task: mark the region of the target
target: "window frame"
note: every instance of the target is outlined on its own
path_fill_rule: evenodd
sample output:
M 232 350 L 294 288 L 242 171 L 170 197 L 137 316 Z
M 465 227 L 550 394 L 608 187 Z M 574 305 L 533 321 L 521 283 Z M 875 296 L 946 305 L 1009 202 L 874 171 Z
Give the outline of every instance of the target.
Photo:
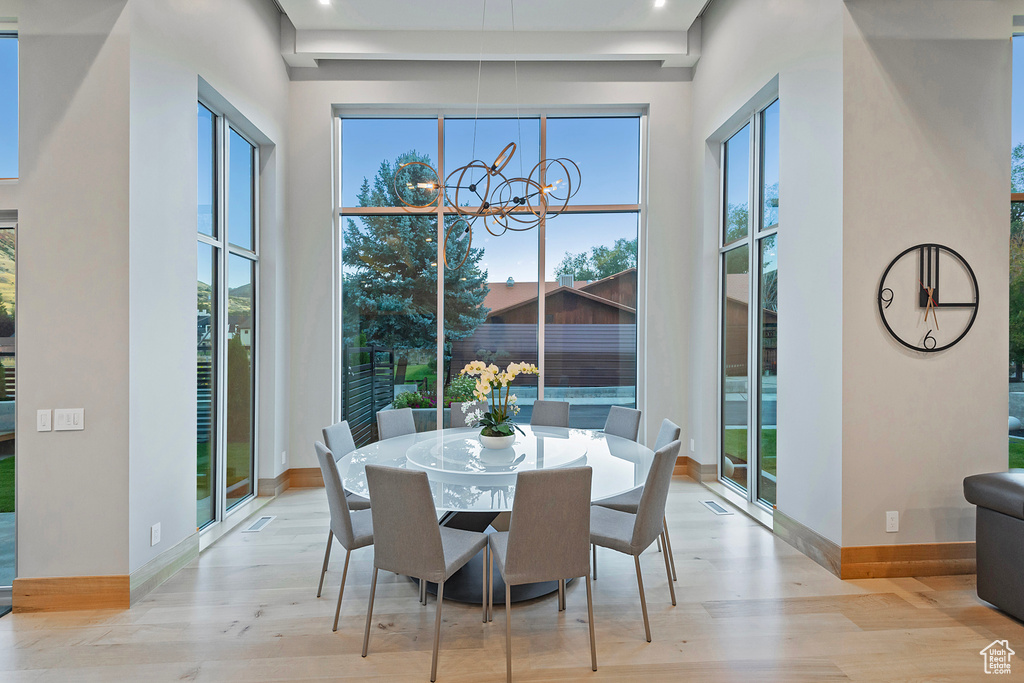
M 719 217 L 715 224 L 718 237 L 718 369 L 716 464 L 718 481 L 747 500 L 771 512 L 773 504 L 762 498 L 759 491 L 761 463 L 760 431 L 762 374 L 761 353 L 761 242 L 778 234 L 779 222 L 764 227 L 762 172 L 764 161 L 764 120 L 766 111 L 781 100 L 776 91 L 766 97 L 759 98 L 748 114 L 736 121 L 720 139 L 719 148 L 720 167 L 719 178 Z M 725 263 L 727 253 L 747 246 L 747 291 L 748 299 L 746 331 L 747 378 L 748 382 L 746 414 L 747 422 L 747 462 L 746 487 L 741 487 L 724 475 L 723 466 L 725 454 L 725 409 L 726 273 Z M 741 238 L 726 242 L 726 225 L 728 218 L 726 188 L 728 167 L 727 143 L 747 126 L 749 143 L 748 168 L 748 204 L 747 233 Z
M 433 208 L 346 206 L 342 205 L 342 126 L 345 119 L 437 119 L 437 156 L 436 169 L 441 179 L 446 178 L 444 123 L 446 119 L 486 118 L 539 119 L 539 159 L 547 158 L 547 120 L 567 118 L 629 118 L 638 120 L 638 183 L 637 204 L 574 204 L 570 201 L 561 214 L 594 214 L 627 213 L 637 215 L 637 245 L 636 374 L 635 405 L 641 411 L 646 403 L 646 286 L 646 278 L 640 275 L 646 272 L 648 117 L 647 108 L 617 107 L 596 109 L 556 108 L 518 112 L 514 110 L 494 109 L 481 116 L 471 109 L 437 107 L 428 114 L 417 108 L 340 106 L 334 108 L 333 139 L 332 144 L 334 183 L 334 290 L 333 294 L 334 366 L 333 414 L 335 422 L 344 418 L 341 398 L 343 377 L 342 318 L 342 275 L 343 223 L 346 218 L 364 216 L 409 215 L 434 215 L 437 219 L 436 244 L 444 245 L 444 217 L 458 214 L 442 200 Z M 546 219 L 542 217 L 538 225 L 538 332 L 538 400 L 544 399 L 546 365 L 545 356 L 546 298 L 539 289 L 546 280 Z M 443 357 L 444 333 L 444 260 L 438 259 L 437 273 L 436 358 Z M 436 424 L 443 424 L 443 385 L 438 381 L 436 389 Z M 646 432 L 642 423 L 640 439 Z
M 20 103 L 20 66 L 21 62 L 20 47 L 20 37 L 18 31 L 2 29 L 0 32 L 0 40 L 14 39 L 17 44 L 16 51 L 17 56 L 16 61 L 17 68 L 15 84 L 15 100 Z M 14 132 L 16 153 L 15 166 L 16 174 L 13 176 L 0 176 L 0 182 L 15 182 L 19 180 L 20 176 L 20 150 L 18 149 L 20 140 L 20 110 L 16 107 Z

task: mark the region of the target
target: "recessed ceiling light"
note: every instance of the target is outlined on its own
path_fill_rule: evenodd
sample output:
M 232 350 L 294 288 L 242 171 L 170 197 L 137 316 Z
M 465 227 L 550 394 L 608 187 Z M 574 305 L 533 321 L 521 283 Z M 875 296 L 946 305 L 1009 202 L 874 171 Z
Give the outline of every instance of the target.
M 654 7 L 659 8 L 665 6 L 666 2 L 666 0 L 654 0 Z M 328 4 L 326 3 L 330 0 L 321 0 L 322 4 Z
M 328 5 L 330 4 L 330 0 L 320 0 L 320 4 L 324 5 Z M 665 1 L 663 0 L 655 0 L 662 3 Z

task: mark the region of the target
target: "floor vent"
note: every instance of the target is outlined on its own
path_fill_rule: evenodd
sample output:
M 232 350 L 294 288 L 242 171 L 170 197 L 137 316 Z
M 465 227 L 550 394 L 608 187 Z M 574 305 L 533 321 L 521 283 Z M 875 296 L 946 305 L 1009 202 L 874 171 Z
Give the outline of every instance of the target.
M 701 503 L 717 515 L 731 515 L 734 513 L 713 500 L 702 500 Z
M 270 522 L 276 518 L 276 516 L 262 516 L 254 522 L 249 528 L 245 529 L 242 533 L 252 533 L 261 531 L 268 526 Z

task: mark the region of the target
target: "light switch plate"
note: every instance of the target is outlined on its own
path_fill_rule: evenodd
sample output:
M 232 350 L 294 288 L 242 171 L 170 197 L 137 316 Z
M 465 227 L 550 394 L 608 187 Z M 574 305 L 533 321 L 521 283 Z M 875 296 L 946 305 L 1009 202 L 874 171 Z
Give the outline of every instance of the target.
M 155 546 L 160 542 L 161 536 L 161 523 L 157 523 L 151 526 L 151 546 Z
M 79 409 L 54 409 L 54 415 L 55 431 L 63 431 L 84 430 L 84 409 Z
M 37 431 L 42 432 L 47 432 L 52 431 L 51 414 L 51 410 L 48 409 L 44 410 L 37 410 Z

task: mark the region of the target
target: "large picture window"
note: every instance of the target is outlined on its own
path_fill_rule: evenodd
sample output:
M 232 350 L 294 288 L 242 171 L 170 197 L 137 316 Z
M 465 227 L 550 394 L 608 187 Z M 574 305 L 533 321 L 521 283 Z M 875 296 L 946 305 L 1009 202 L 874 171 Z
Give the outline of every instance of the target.
M 721 398 L 720 478 L 741 491 L 751 500 L 770 506 L 776 502 L 776 441 L 778 298 L 777 244 L 779 196 L 779 104 L 778 99 L 755 114 L 722 144 L 721 275 Z
M 202 528 L 223 517 L 229 510 L 255 494 L 256 470 L 255 466 L 256 366 L 256 295 L 259 264 L 258 251 L 258 149 L 225 118 L 200 102 L 198 106 L 197 398 L 197 528 Z
M 375 413 L 395 407 L 414 407 L 418 429 L 425 430 L 449 422 L 449 402 L 471 399 L 471 384 L 459 379 L 459 370 L 475 358 L 503 365 L 516 360 L 535 363 L 542 369 L 540 377 L 522 376 L 516 383 L 521 422 L 527 422 L 537 398 L 569 401 L 572 427 L 601 428 L 612 405 L 637 406 L 637 359 L 638 247 L 640 239 L 640 117 L 430 118 L 352 118 L 340 117 L 340 297 L 341 417 L 349 421 L 358 445 L 375 440 Z M 455 227 L 457 216 L 452 206 L 408 207 L 397 197 L 393 179 L 396 168 L 411 161 L 430 164 L 442 177 L 477 158 L 489 164 L 510 141 L 517 144 L 506 175 L 526 177 L 541 158 L 567 157 L 579 164 L 584 181 L 563 214 L 545 216 L 534 229 L 494 235 L 477 222 L 471 234 Z
M 18 40 L 16 34 L 0 32 L 0 178 L 18 178 L 18 146 L 19 142 L 18 97 L 19 84 L 18 69 Z

